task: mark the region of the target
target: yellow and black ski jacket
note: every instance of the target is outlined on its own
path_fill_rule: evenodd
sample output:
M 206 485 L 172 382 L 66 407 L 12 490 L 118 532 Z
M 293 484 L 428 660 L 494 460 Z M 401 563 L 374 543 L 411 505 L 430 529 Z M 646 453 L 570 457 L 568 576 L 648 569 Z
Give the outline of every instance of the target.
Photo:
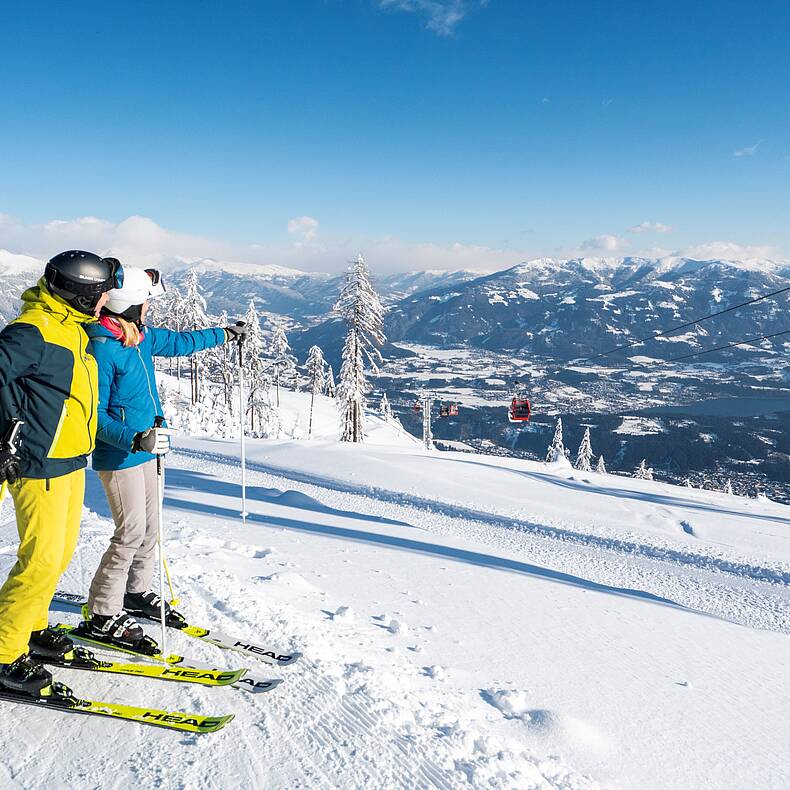
M 44 479 L 59 477 L 86 466 L 88 456 L 94 448 L 96 430 L 98 387 L 96 362 L 87 350 L 88 338 L 82 326 L 96 320 L 77 311 L 48 291 L 43 279 L 22 294 L 23 307 L 21 314 L 0 332 L 0 436 L 5 435 L 13 418 L 25 421 L 20 433 L 19 451 L 21 477 Z

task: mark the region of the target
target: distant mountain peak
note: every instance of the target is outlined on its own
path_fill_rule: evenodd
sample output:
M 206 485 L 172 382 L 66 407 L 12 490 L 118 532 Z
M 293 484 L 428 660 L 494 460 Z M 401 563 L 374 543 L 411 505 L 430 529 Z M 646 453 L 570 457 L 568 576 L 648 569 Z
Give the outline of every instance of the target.
M 29 256 L 10 252 L 4 249 L 0 249 L 0 271 L 6 273 L 17 272 L 21 273 L 36 270 L 43 270 L 44 262 L 36 258 Z

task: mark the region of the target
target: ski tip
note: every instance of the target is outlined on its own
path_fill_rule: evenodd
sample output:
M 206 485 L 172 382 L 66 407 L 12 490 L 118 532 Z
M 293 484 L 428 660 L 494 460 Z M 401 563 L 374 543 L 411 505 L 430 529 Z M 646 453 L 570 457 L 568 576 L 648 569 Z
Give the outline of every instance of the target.
M 278 656 L 276 660 L 276 664 L 280 666 L 287 666 L 297 662 L 304 654 L 297 652 L 288 655 Z
M 282 679 L 275 678 L 269 679 L 263 679 L 246 676 L 237 681 L 233 684 L 233 688 L 255 694 L 260 694 L 272 691 L 284 682 Z
M 202 638 L 209 635 L 210 631 L 206 629 L 195 626 L 186 626 L 185 628 L 179 629 L 184 633 L 190 636 L 197 638 Z
M 206 720 L 197 732 L 203 733 L 214 732 L 222 729 L 231 721 L 235 718 L 235 714 L 228 714 L 226 715 Z

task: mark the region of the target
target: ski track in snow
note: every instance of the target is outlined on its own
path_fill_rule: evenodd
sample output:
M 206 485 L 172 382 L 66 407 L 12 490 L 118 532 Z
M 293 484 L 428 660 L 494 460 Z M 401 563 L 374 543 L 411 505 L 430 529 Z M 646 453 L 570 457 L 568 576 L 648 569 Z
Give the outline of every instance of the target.
M 421 667 L 403 649 L 402 634 L 419 646 L 396 611 L 383 614 L 379 622 L 354 624 L 353 615 L 299 609 L 299 598 L 321 594 L 320 579 L 305 579 L 293 563 L 299 558 L 299 532 L 289 555 L 265 545 L 267 530 L 286 529 L 269 504 L 320 513 L 357 522 L 357 539 L 365 540 L 359 526 L 366 518 L 414 531 L 407 548 L 453 559 L 467 557 L 489 566 L 700 612 L 754 629 L 790 633 L 790 573 L 784 566 L 736 556 L 702 554 L 663 544 L 653 535 L 613 536 L 571 525 L 512 518 L 401 493 L 351 485 L 251 462 L 247 484 L 263 491 L 263 498 L 250 500 L 250 541 L 217 529 L 236 519 L 226 493 L 217 494 L 211 507 L 188 509 L 188 481 L 199 484 L 202 474 L 221 481 L 236 480 L 237 461 L 221 454 L 177 449 L 168 464 L 176 484 L 167 491 L 167 545 L 174 576 L 187 598 L 192 621 L 303 652 L 302 661 L 284 669 L 256 663 L 255 673 L 286 679 L 276 691 L 258 696 L 232 690 L 114 678 L 64 670 L 57 675 L 86 696 L 205 713 L 235 712 L 237 718 L 220 733 L 203 737 L 1 704 L 2 715 L 23 725 L 3 730 L 0 787 L 48 788 L 56 771 L 60 785 L 84 788 L 215 788 L 233 786 L 308 788 L 561 788 L 583 790 L 599 786 L 586 772 L 572 769 L 552 746 L 544 753 L 525 744 L 523 732 L 548 740 L 566 737 L 604 759 L 609 747 L 605 736 L 586 722 L 536 707 L 531 696 L 489 676 L 477 696 L 449 680 L 443 667 Z M 86 502 L 98 512 L 86 511 L 78 553 L 59 586 L 84 593 L 112 530 L 95 479 Z M 199 661 L 233 667 L 250 664 L 242 657 L 172 632 L 168 648 Z M 6 573 L 15 560 L 16 529 L 11 518 L 0 521 L 0 572 Z M 785 772 L 781 755 L 760 748 L 753 758 L 762 765 L 767 787 Z M 64 607 L 53 619 L 76 622 L 79 614 Z M 324 525 L 317 532 L 344 538 L 344 528 Z M 442 546 L 431 543 L 431 534 L 452 540 Z M 740 680 L 734 672 L 727 684 L 736 689 Z M 123 754 L 117 767 L 106 756 Z
M 290 470 L 282 471 L 248 461 L 250 480 L 265 488 L 297 491 L 339 510 L 353 510 L 390 519 L 442 535 L 463 536 L 527 558 L 531 563 L 563 573 L 582 575 L 591 582 L 658 596 L 678 605 L 752 627 L 790 633 L 790 571 L 779 565 L 775 567 L 697 554 L 674 548 L 599 536 L 554 526 L 501 517 L 410 495 L 345 484 Z M 239 463 L 229 457 L 214 453 L 202 453 L 180 448 L 174 452 L 194 469 L 211 473 L 218 463 L 236 469 Z M 623 555 L 648 560 L 640 563 L 622 563 Z
M 469 701 L 456 691 L 439 701 L 430 686 L 435 682 L 408 663 L 394 661 L 386 668 L 372 666 L 364 658 L 348 661 L 353 652 L 335 644 L 326 658 L 303 659 L 288 669 L 256 664 L 255 671 L 287 679 L 278 691 L 258 696 L 230 690 L 207 689 L 189 685 L 113 679 L 74 670 L 57 670 L 58 677 L 84 696 L 203 713 L 235 712 L 237 718 L 218 734 L 203 736 L 164 732 L 145 727 L 0 704 L 0 711 L 27 716 L 32 725 L 4 735 L 3 753 L 18 756 L 5 761 L 6 787 L 46 788 L 55 772 L 62 786 L 124 789 L 133 783 L 143 787 L 190 788 L 227 787 L 229 782 L 261 787 L 328 788 L 401 788 L 528 787 L 582 789 L 598 787 L 595 782 L 566 768 L 557 758 L 536 758 L 514 739 L 487 737 L 496 719 L 490 707 L 477 700 L 477 713 L 469 713 Z M 231 553 L 252 560 L 268 555 L 256 546 L 210 536 L 185 524 L 168 525 L 172 572 L 188 592 L 192 620 L 238 634 L 261 633 L 260 620 L 266 623 L 266 639 L 320 656 L 327 643 L 322 634 L 299 634 L 300 627 L 273 605 L 249 619 L 247 615 L 261 605 L 253 584 L 240 586 L 235 575 L 221 569 L 201 570 L 191 558 L 179 557 L 179 549 L 187 544 L 210 561 Z M 85 510 L 78 556 L 63 577 L 61 589 L 84 592 L 111 530 L 107 520 Z M 169 631 L 169 649 L 206 664 L 213 662 L 234 667 L 250 663 L 239 657 Z M 13 562 L 13 524 L 3 523 L 2 541 L 8 548 L 0 568 L 4 574 Z M 55 604 L 53 621 L 78 622 L 78 612 Z M 106 756 L 119 753 L 124 757 L 116 777 L 108 771 Z M 228 774 L 212 755 L 232 753 Z M 55 743 L 67 744 L 68 756 L 51 746 Z M 118 655 L 92 648 L 99 655 L 119 660 Z M 158 628 L 148 625 L 145 629 L 156 639 Z M 88 744 L 101 744 L 99 756 Z

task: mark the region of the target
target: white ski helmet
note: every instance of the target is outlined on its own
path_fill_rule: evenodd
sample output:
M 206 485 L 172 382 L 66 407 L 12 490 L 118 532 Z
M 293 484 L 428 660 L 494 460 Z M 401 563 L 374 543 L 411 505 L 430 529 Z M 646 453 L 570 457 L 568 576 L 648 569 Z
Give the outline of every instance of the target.
M 117 315 L 123 315 L 129 308 L 142 305 L 147 299 L 162 295 L 165 291 L 164 285 L 158 270 L 145 270 L 133 267 L 124 267 L 124 279 L 122 288 L 113 289 L 108 292 L 108 300 L 105 306 L 107 311 Z

